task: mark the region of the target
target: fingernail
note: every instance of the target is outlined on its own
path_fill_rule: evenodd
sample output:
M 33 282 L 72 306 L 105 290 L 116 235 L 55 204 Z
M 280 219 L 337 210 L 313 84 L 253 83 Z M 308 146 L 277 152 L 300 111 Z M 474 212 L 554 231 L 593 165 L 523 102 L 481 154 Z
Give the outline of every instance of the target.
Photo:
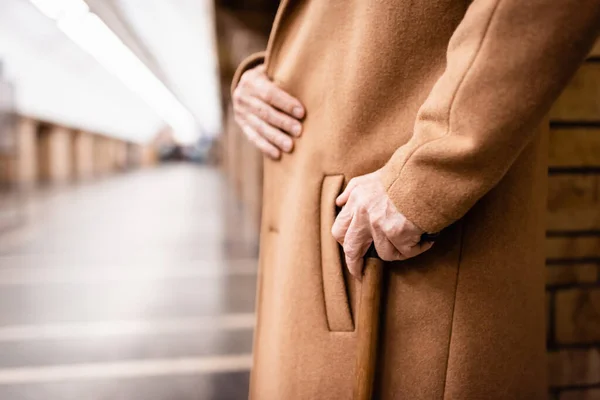
M 300 136 L 301 130 L 301 125 L 299 124 L 295 124 L 292 129 L 292 133 L 296 136 Z
M 283 142 L 282 145 L 283 150 L 287 152 L 290 152 L 292 147 L 292 142 L 287 140 Z
M 303 111 L 301 107 L 295 106 L 292 110 L 293 115 L 297 118 L 302 118 L 303 115 Z

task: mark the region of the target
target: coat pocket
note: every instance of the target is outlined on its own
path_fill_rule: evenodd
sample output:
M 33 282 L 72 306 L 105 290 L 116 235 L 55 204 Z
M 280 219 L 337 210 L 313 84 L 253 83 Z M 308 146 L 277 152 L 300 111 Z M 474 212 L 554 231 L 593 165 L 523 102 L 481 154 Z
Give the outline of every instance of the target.
M 321 192 L 320 215 L 321 262 L 325 308 L 329 331 L 353 331 L 354 327 L 344 275 L 341 248 L 331 234 L 331 229 L 335 220 L 336 214 L 335 200 L 341 191 L 344 180 L 344 175 L 330 175 L 324 177 Z

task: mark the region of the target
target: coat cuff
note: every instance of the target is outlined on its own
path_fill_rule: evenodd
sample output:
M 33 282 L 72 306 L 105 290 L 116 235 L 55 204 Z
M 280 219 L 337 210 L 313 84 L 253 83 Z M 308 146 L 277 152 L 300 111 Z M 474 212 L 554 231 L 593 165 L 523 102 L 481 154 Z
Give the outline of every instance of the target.
M 435 199 L 431 199 L 431 193 L 426 189 L 422 190 L 422 176 L 413 176 L 405 171 L 400 171 L 401 167 L 404 163 L 397 158 L 402 158 L 402 149 L 399 149 L 396 153 L 380 171 L 381 173 L 380 177 L 388 195 L 398 211 L 424 232 L 431 234 L 440 232 L 445 228 L 455 222 L 457 218 L 448 216 L 441 212 L 439 208 L 432 204 L 439 202 Z
M 232 95 L 240 80 L 244 72 L 257 66 L 264 63 L 265 55 L 266 51 L 260 51 L 262 52 L 257 52 L 250 55 L 243 60 L 238 67 L 235 72 L 232 81 L 230 90 Z

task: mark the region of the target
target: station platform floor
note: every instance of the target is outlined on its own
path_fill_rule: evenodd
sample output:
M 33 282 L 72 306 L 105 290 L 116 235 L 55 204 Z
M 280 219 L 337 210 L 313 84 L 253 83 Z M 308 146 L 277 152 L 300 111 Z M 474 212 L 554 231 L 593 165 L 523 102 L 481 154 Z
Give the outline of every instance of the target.
M 0 232 L 0 400 L 234 400 L 247 398 L 252 338 L 256 273 L 256 237 L 229 194 L 219 170 L 188 164 L 175 164 L 103 178 L 93 182 L 40 189 L 4 201 L 4 212 L 19 222 Z

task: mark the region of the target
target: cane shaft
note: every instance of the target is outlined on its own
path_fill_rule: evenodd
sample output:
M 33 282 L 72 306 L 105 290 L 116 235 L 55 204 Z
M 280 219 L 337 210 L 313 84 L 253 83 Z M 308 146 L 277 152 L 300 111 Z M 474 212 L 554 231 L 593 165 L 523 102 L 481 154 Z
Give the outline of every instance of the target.
M 374 381 L 377 358 L 377 346 L 378 338 L 381 301 L 381 293 L 383 277 L 383 269 L 382 260 L 375 258 L 367 258 L 365 261 L 365 268 L 362 283 L 360 306 L 357 322 L 356 375 L 353 400 L 371 400 L 372 396 Z

